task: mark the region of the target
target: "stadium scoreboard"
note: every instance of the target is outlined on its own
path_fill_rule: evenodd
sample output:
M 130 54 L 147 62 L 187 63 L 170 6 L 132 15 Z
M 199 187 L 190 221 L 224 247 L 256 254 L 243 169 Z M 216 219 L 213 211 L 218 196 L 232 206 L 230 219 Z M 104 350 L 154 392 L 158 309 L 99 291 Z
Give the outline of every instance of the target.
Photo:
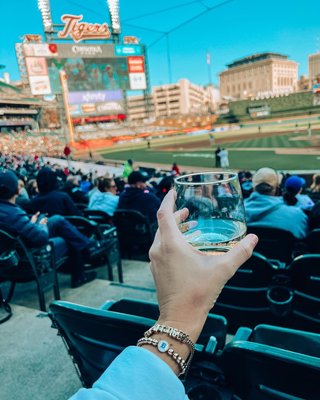
M 124 93 L 128 90 L 147 90 L 144 50 L 143 44 L 106 44 L 52 43 L 24 43 L 22 47 L 30 88 L 33 95 L 55 95 L 63 93 L 60 78 L 60 71 L 64 71 L 67 77 L 68 99 L 71 115 L 75 116 L 107 114 L 124 114 Z

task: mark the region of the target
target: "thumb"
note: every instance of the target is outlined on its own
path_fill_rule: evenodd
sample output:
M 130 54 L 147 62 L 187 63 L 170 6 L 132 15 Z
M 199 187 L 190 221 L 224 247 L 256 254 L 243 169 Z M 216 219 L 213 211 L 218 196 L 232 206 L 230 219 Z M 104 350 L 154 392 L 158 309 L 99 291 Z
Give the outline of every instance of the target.
M 224 255 L 225 260 L 232 270 L 232 276 L 238 268 L 250 258 L 256 245 L 258 242 L 258 237 L 253 234 L 249 234 L 243 239 L 233 248 Z

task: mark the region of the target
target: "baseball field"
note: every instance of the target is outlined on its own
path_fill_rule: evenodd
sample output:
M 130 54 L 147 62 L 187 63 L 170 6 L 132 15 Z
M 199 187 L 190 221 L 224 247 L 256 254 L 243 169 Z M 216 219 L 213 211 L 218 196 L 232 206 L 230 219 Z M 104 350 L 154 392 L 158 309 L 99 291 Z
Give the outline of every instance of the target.
M 298 121 L 294 120 L 280 121 L 270 121 L 266 123 L 254 123 L 235 129 L 230 129 L 220 132 L 195 132 L 188 135 L 184 134 L 163 138 L 150 139 L 149 148 L 146 140 L 124 143 L 99 151 L 103 158 L 111 160 L 124 161 L 130 158 L 139 164 L 169 166 L 174 162 L 185 169 L 193 170 L 197 167 L 204 168 L 213 168 L 215 164 L 214 152 L 218 146 L 226 148 L 229 153 L 230 169 L 236 169 L 255 170 L 263 166 L 267 166 L 284 171 L 320 170 L 320 123 L 319 118 L 313 118 L 312 125 L 308 119 Z

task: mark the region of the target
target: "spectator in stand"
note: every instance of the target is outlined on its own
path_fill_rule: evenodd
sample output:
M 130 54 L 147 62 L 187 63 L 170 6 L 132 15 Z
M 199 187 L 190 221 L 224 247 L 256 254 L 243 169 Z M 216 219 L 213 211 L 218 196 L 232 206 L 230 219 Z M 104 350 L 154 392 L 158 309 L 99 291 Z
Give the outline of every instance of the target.
M 116 195 L 117 191 L 117 187 L 114 180 L 110 178 L 100 178 L 98 181 L 98 190 L 91 196 L 88 208 L 94 210 L 100 210 L 105 212 L 112 217 L 118 205 L 119 201 L 119 197 Z
M 284 191 L 282 194 L 284 203 L 290 206 L 296 206 L 304 210 L 308 211 L 312 209 L 314 205 L 314 203 L 309 196 L 301 193 L 306 183 L 304 179 L 298 176 L 294 175 L 285 180 L 284 187 Z
M 313 181 L 310 187 L 310 191 L 313 193 L 320 193 L 320 174 L 315 174 L 313 177 Z
M 250 171 L 244 171 L 240 173 L 239 174 L 239 179 L 243 196 L 243 198 L 248 198 L 252 192 L 253 191 L 252 174 Z
M 129 176 L 134 170 L 133 165 L 133 161 L 130 159 L 128 159 L 126 163 L 124 165 L 123 175 L 122 175 L 124 179 L 126 179 L 127 180 Z
M 39 172 L 37 176 L 37 182 L 39 194 L 31 200 L 31 206 L 34 212 L 40 211 L 41 213 L 45 213 L 49 215 L 81 215 L 80 211 L 75 204 L 68 194 L 58 190 L 57 183 L 57 177 L 56 173 L 47 167 L 43 167 Z
M 92 186 L 90 180 L 89 182 L 88 177 L 87 175 L 83 175 L 80 182 L 80 189 L 86 194 L 88 194 L 91 189 Z
M 89 197 L 88 194 L 84 193 L 81 189 L 79 185 L 79 177 L 76 175 L 69 175 L 67 178 L 63 191 L 66 192 L 75 203 L 79 203 L 83 204 L 88 205 L 89 201 Z
M 123 209 L 130 209 L 135 210 L 140 212 L 147 217 L 151 223 L 156 222 L 156 214 L 158 209 L 160 205 L 160 201 L 157 196 L 150 191 L 147 187 L 146 182 L 147 178 L 138 171 L 133 171 L 128 178 L 128 182 L 129 186 L 125 188 L 123 192 L 120 195 L 119 201 L 118 208 Z
M 306 236 L 308 229 L 308 219 L 304 212 L 299 207 L 292 207 L 284 204 L 282 197 L 277 196 L 279 188 L 279 179 L 276 171 L 270 168 L 261 168 L 253 175 L 253 185 L 254 191 L 244 202 L 245 207 L 247 224 L 253 226 L 277 228 L 290 231 L 297 239 L 302 239 Z
M 21 179 L 19 179 L 18 182 L 19 195 L 20 197 L 25 199 L 29 199 L 29 195 L 25 187 L 24 181 Z
M 158 198 L 159 198 L 161 202 L 165 196 L 173 186 L 174 180 L 173 176 L 166 176 L 162 178 L 157 186 L 156 190 L 157 190 L 156 194 Z
M 36 179 L 31 179 L 27 182 L 26 187 L 26 189 L 28 193 L 30 199 L 31 199 L 39 193 Z
M 309 216 L 309 224 L 310 230 L 316 229 L 320 229 L 320 201 L 318 201 L 310 211 Z
M 16 204 L 28 213 L 30 214 L 32 213 L 31 202 L 28 193 L 25 188 L 24 183 L 20 178 L 18 181 L 18 194 L 15 200 L 15 204 Z
M 177 164 L 177 163 L 174 162 L 172 166 L 172 170 L 171 168 L 172 174 L 174 176 L 179 176 L 180 174 L 180 170 Z
M 84 268 L 82 251 L 86 251 L 91 246 L 91 241 L 83 235 L 71 224 L 61 216 L 55 216 L 48 218 L 41 216 L 38 212 L 30 219 L 24 210 L 18 207 L 15 203 L 18 193 L 18 180 L 16 175 L 10 171 L 0 172 L 0 227 L 13 235 L 19 235 L 31 247 L 38 247 L 42 246 L 48 242 L 49 238 L 53 240 L 56 259 L 59 259 L 68 253 L 72 262 L 70 263 L 71 271 L 71 286 L 74 288 L 93 280 L 96 276 L 95 272 L 84 273 Z

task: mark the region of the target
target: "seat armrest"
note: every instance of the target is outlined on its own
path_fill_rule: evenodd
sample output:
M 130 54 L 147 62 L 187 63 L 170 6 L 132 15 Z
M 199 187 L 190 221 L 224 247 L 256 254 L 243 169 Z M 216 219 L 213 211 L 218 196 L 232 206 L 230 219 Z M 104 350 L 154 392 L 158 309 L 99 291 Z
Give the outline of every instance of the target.
M 252 333 L 252 329 L 250 328 L 244 327 L 240 327 L 235 334 L 232 340 L 233 341 L 248 341 Z

